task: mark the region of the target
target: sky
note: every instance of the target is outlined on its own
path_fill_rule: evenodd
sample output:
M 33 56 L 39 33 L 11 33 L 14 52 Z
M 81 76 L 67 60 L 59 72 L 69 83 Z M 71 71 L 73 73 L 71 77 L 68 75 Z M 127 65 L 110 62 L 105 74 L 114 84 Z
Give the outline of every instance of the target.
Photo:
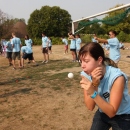
M 66 10 L 71 15 L 71 19 L 74 21 L 81 18 L 86 17 L 109 10 L 110 8 L 114 7 L 118 4 L 129 4 L 130 2 L 130 0 L 0 0 L 0 8 L 3 12 L 9 14 L 7 15 L 11 15 L 14 18 L 23 18 L 26 20 L 26 24 L 27 22 L 30 17 L 30 15 L 33 11 L 37 9 L 40 10 L 42 6 L 46 6 L 47 5 L 51 7 L 54 6 L 58 6 L 62 9 Z

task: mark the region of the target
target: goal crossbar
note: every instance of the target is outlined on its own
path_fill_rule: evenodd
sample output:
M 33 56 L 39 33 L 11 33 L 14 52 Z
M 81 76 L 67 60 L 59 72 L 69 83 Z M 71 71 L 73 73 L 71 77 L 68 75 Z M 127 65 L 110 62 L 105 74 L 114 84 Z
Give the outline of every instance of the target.
M 88 19 L 93 18 L 97 16 L 98 16 L 112 12 L 120 9 L 126 8 L 130 6 L 130 3 L 122 6 L 120 6 L 119 7 L 106 11 L 93 15 L 91 15 L 91 16 L 80 19 L 73 21 L 72 22 L 72 32 L 74 35 L 74 23 L 79 21 Z

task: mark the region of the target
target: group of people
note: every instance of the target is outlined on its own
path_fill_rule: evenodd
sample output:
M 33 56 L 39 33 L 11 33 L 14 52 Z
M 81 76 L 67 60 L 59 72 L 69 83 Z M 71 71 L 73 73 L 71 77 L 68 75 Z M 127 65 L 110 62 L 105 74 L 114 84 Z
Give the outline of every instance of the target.
M 121 57 L 120 52 L 120 48 L 123 48 L 120 43 L 116 35 L 116 31 L 109 31 L 110 38 L 106 40 L 107 39 L 101 39 L 94 34 L 92 42 L 88 43 L 81 47 L 81 40 L 79 34 L 75 35 L 68 32 L 68 39 L 61 37 L 62 41 L 65 45 L 65 54 L 68 53 L 68 40 L 70 41 L 70 49 L 74 63 L 77 60 L 81 65 L 83 71 L 81 73 L 81 79 L 80 84 L 83 89 L 85 103 L 88 109 L 92 111 L 97 105 L 98 109 L 95 114 L 92 123 L 91 130 L 108 130 L 111 128 L 114 130 L 130 130 L 130 97 L 128 89 L 128 79 L 127 75 L 118 68 L 118 63 Z M 9 65 L 13 65 L 13 68 L 16 69 L 15 62 L 16 57 L 18 60 L 19 67 L 24 67 L 24 59 L 29 59 L 29 63 L 31 60 L 35 62 L 33 55 L 32 46 L 33 43 L 27 34 L 25 37 L 25 45 L 27 46 L 22 46 L 20 39 L 16 37 L 15 33 L 12 33 L 12 36 L 9 42 L 6 43 L 6 47 L 7 57 L 9 60 Z M 48 50 L 51 54 L 51 48 L 52 46 L 51 39 L 44 34 L 46 33 L 42 33 L 42 47 L 41 47 L 44 59 L 41 63 L 46 63 L 49 61 L 49 57 Z M 106 47 L 107 44 L 109 47 L 109 58 L 105 56 L 104 50 L 104 46 Z M 98 43 L 105 43 L 103 47 Z M 22 61 L 21 58 L 21 54 L 22 56 Z
M 6 58 L 7 58 L 9 62 L 9 66 L 12 66 L 13 64 L 13 69 L 16 69 L 16 64 L 15 62 L 17 57 L 18 63 L 18 67 L 20 68 L 24 68 L 24 60 L 28 59 L 29 61 L 28 60 L 29 64 L 31 60 L 32 62 L 36 63 L 35 62 L 33 55 L 32 47 L 33 43 L 31 39 L 30 39 L 28 35 L 25 35 L 25 46 L 22 46 L 22 44 L 20 38 L 17 37 L 15 33 L 16 32 L 13 32 L 11 37 L 9 41 L 6 42 L 6 41 L 2 39 L 1 41 L 1 45 L 3 45 L 5 49 L 6 54 Z
M 110 36 L 109 40 L 98 38 L 95 34 L 94 39 L 98 41 L 96 41 L 86 44 L 82 47 L 81 48 L 79 52 L 79 58 L 83 72 L 82 70 L 81 75 L 82 80 L 81 78 L 80 84 L 83 89 L 85 103 L 87 108 L 92 111 L 95 107 L 96 105 L 98 108 L 93 119 L 92 125 L 90 130 L 108 130 L 112 127 L 112 130 L 130 130 L 130 97 L 128 87 L 128 79 L 127 75 L 118 68 L 118 64 L 120 57 L 120 45 L 119 41 L 116 36 L 116 32 L 114 31 L 109 31 L 109 36 Z M 109 58 L 107 57 L 106 56 L 104 52 L 103 47 L 98 43 L 105 43 L 109 45 Z
M 75 34 L 69 33 L 68 34 L 68 39 L 67 39 L 64 37 L 61 38 L 63 43 L 65 44 L 65 53 L 64 54 L 68 53 L 68 40 L 70 40 L 70 49 L 72 56 L 72 61 L 74 62 L 78 61 L 76 62 L 79 62 L 78 55 L 79 51 L 81 47 L 81 44 L 82 42 L 79 34 L 73 35 Z

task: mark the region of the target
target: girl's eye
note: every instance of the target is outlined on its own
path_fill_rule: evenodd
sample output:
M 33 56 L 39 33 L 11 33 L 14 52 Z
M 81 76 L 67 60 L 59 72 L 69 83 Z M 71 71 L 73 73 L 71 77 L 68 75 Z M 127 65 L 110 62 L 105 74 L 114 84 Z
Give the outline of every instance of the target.
M 85 61 L 85 63 L 88 63 L 90 61 Z

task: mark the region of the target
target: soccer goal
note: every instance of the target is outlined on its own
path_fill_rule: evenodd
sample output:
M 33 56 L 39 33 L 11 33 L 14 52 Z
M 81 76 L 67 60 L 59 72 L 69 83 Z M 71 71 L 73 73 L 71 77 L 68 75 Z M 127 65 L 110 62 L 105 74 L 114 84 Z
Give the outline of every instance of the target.
M 122 6 L 120 6 L 116 8 L 111 9 L 107 11 L 102 12 L 94 15 L 91 15 L 91 16 L 80 19 L 73 21 L 72 22 L 72 33 L 74 34 L 80 31 L 86 27 L 84 26 L 90 25 L 94 23 L 101 22 L 109 25 L 113 25 L 119 23 L 122 19 L 126 17 L 130 11 L 130 8 L 127 7 L 130 7 L 130 3 Z M 99 16 L 109 13 L 115 11 L 122 9 L 124 8 L 129 8 L 127 9 L 123 12 L 124 13 L 117 15 L 119 16 L 115 16 L 115 17 L 108 20 L 107 18 L 107 20 L 103 20 L 95 19 L 92 21 L 88 21 L 89 19 Z M 80 24 L 80 28 L 78 27 Z M 79 29 L 76 29 L 77 28 Z

